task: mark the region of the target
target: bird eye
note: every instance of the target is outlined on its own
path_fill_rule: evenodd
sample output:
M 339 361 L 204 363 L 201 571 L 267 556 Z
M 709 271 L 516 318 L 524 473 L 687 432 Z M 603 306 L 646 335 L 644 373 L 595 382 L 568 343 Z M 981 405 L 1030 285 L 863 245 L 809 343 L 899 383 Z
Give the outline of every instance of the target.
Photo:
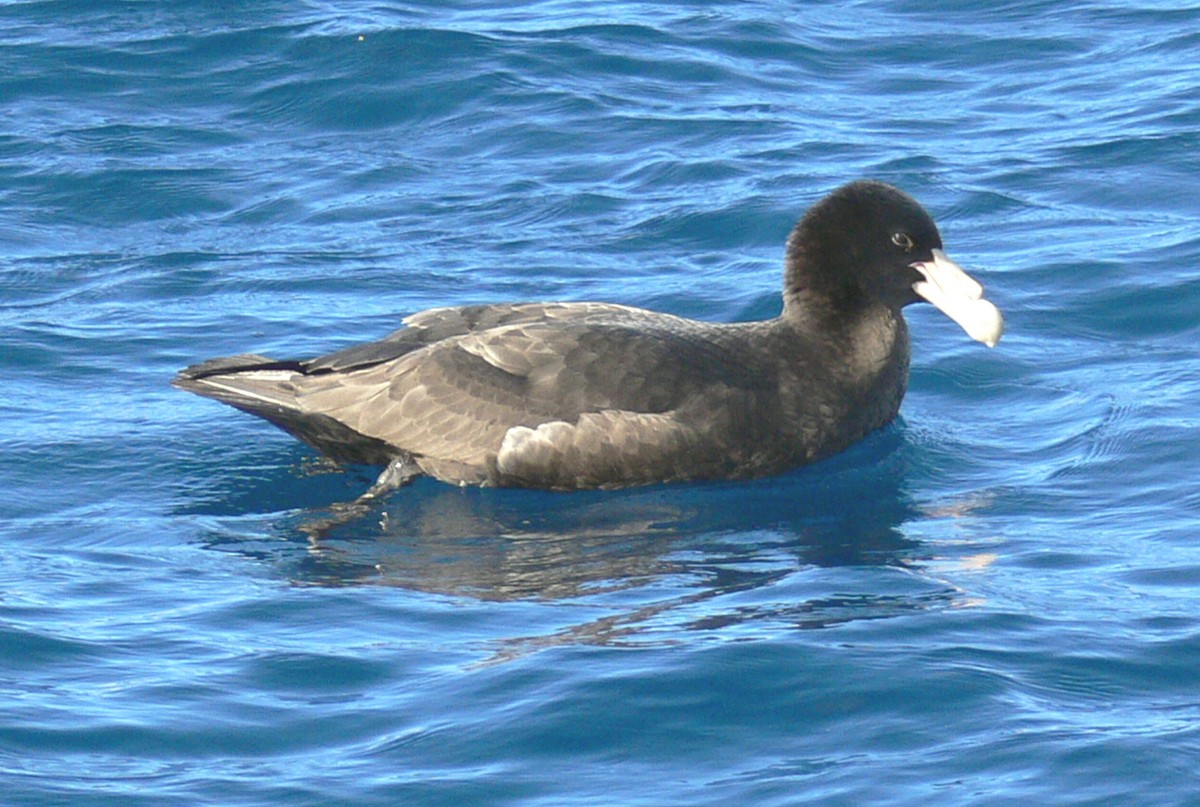
M 914 243 L 910 236 L 902 232 L 896 232 L 891 237 L 892 243 L 901 248 L 906 252 L 911 252 L 914 247 Z

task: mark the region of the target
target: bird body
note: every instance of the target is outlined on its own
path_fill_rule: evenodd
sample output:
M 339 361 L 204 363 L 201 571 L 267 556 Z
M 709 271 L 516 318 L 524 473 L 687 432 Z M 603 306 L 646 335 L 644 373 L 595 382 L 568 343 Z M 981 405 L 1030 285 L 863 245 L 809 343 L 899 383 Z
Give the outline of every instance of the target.
M 775 319 L 744 323 L 711 323 L 607 303 L 516 303 L 430 309 L 404 319 L 404 327 L 378 340 L 310 360 L 282 362 L 251 354 L 213 360 L 182 370 L 174 384 L 263 417 L 337 460 L 401 467 L 400 481 L 422 472 L 449 483 L 558 489 L 604 488 L 695 479 L 740 478 L 771 474 L 834 454 L 895 417 L 906 389 L 910 342 L 901 307 L 930 297 L 980 339 L 993 345 L 1003 327 L 995 307 L 981 299 L 981 288 L 943 255 L 937 229 L 919 204 L 881 182 L 846 185 L 809 210 L 789 239 L 782 314 Z

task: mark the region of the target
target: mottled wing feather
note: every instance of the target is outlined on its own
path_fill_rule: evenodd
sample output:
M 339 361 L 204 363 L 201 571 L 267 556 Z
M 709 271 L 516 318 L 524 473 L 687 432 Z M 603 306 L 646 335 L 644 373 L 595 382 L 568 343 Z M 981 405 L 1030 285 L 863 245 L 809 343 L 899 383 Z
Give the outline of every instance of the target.
M 624 306 L 599 303 L 518 303 L 436 308 L 416 313 L 402 320 L 405 326 L 374 342 L 357 345 L 304 362 L 304 371 L 311 374 L 346 371 L 395 360 L 411 352 L 454 337 L 507 325 L 552 321 L 581 321 L 640 322 L 646 319 L 650 312 Z
M 329 414 L 360 433 L 387 442 L 414 456 L 428 472 L 446 479 L 447 467 L 463 479 L 462 466 L 472 469 L 471 482 L 481 475 L 493 477 L 502 442 L 514 427 L 536 428 L 555 421 L 574 428 L 567 454 L 576 460 L 556 460 L 557 475 L 578 474 L 581 464 L 598 463 L 595 479 L 621 478 L 640 478 L 637 463 L 658 463 L 645 471 L 647 478 L 664 478 L 663 468 L 704 443 L 679 417 L 701 400 L 730 401 L 730 387 L 752 388 L 765 382 L 762 373 L 731 361 L 711 339 L 690 339 L 686 330 L 637 327 L 630 324 L 598 324 L 579 312 L 558 322 L 543 320 L 472 330 L 388 361 L 347 373 L 308 375 L 300 383 L 298 399 L 305 410 Z M 533 455 L 511 454 L 523 477 L 530 475 Z M 697 458 L 692 454 L 686 463 L 695 469 Z M 600 452 L 587 460 L 586 452 Z
M 302 380 L 299 401 L 307 411 L 329 413 L 356 431 L 391 444 L 421 459 L 425 457 L 459 465 L 487 467 L 505 433 L 513 425 L 546 419 L 552 415 L 547 403 L 529 399 L 525 394 L 531 361 L 520 362 L 514 345 L 483 350 L 480 340 L 469 334 L 459 338 L 444 340 L 398 359 L 352 372 L 309 376 Z

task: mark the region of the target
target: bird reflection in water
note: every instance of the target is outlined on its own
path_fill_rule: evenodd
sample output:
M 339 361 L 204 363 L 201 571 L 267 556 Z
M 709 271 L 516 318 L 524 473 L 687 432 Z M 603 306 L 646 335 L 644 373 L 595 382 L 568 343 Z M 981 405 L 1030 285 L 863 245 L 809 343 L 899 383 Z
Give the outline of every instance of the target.
M 569 622 L 532 635 L 509 637 L 491 647 L 493 662 L 554 646 L 579 644 L 636 645 L 671 643 L 688 631 L 752 632 L 761 626 L 811 629 L 926 610 L 972 605 L 978 601 L 945 579 L 947 558 L 962 557 L 966 566 L 982 554 L 970 546 L 969 529 L 941 541 L 947 524 L 969 523 L 972 509 L 989 504 L 985 497 L 927 510 L 906 496 L 906 467 L 912 460 L 899 429 L 888 430 L 844 457 L 779 477 L 760 481 L 658 486 L 615 492 L 549 493 L 540 491 L 459 489 L 422 481 L 350 518 L 329 518 L 340 506 L 306 508 L 271 522 L 271 543 L 212 535 L 211 545 L 272 559 L 295 585 L 334 587 L 382 584 L 435 595 L 497 603 L 524 601 L 570 604 Z

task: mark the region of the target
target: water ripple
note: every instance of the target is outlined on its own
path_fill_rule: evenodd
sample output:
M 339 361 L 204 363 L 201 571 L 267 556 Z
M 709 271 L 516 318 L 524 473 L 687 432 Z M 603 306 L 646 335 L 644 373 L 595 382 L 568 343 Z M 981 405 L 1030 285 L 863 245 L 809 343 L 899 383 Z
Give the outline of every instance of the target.
M 255 5 L 40 1 L 0 4 L 0 369 L 4 370 L 0 582 L 0 773 L 6 804 L 109 800 L 130 804 L 661 803 L 1186 803 L 1197 753 L 1197 416 L 1200 406 L 1197 162 L 1199 9 L 1161 2 L 1062 5 L 1048 0 L 830 5 L 490 3 L 267 2 Z M 773 479 L 577 496 L 452 489 L 423 480 L 351 520 L 338 507 L 370 484 L 375 468 L 334 472 L 282 433 L 168 388 L 178 366 L 243 349 L 301 357 L 388 333 L 404 314 L 433 305 L 533 298 L 606 299 L 722 321 L 776 314 L 784 238 L 800 212 L 829 188 L 863 175 L 902 185 L 936 215 L 950 253 L 980 276 L 1010 325 L 996 351 L 983 350 L 928 306 L 909 309 L 914 366 L 901 420 L 831 461 Z

